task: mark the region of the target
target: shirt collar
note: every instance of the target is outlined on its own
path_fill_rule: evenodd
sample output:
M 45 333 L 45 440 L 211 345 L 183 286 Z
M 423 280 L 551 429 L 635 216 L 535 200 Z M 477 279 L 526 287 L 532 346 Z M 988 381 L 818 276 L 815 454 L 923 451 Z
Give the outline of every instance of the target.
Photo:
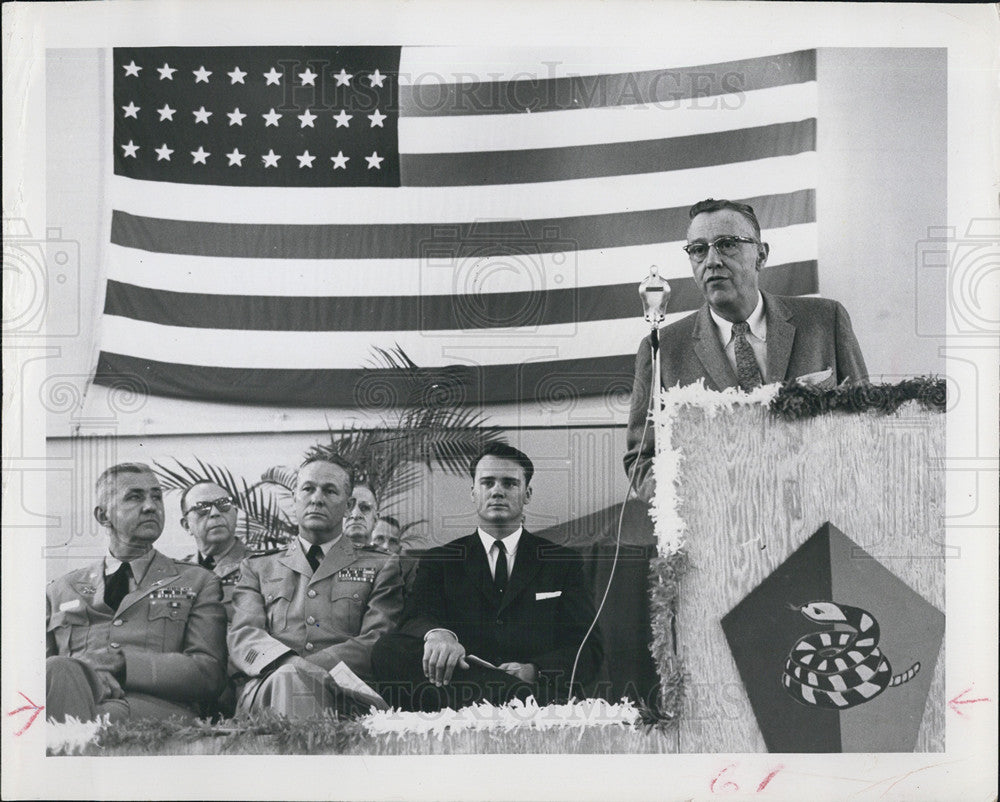
M 225 556 L 229 554 L 233 549 L 237 539 L 234 537 L 231 542 L 229 547 L 223 552 L 212 556 L 216 564 L 219 564 Z M 206 559 L 207 555 L 202 554 L 199 549 L 198 556 L 202 559 Z
M 150 548 L 146 553 L 134 559 L 129 561 L 134 580 L 138 583 L 145 575 L 155 555 L 155 549 Z M 104 572 L 106 577 L 112 574 L 121 566 L 122 561 L 115 557 L 109 552 L 105 557 L 104 564 L 105 562 Z
M 766 341 L 766 319 L 762 295 L 758 290 L 758 301 L 753 311 L 747 319 L 751 335 L 762 341 Z M 709 311 L 720 337 L 723 346 L 728 345 L 732 337 L 732 323 L 719 315 L 709 306 Z
M 523 527 L 519 527 L 516 531 L 501 539 L 504 545 L 507 554 L 511 555 L 515 553 L 521 536 L 523 532 Z M 480 528 L 478 528 L 478 534 L 488 555 L 496 539 Z
M 342 536 L 342 533 L 332 540 L 322 544 L 318 544 L 320 547 L 324 556 L 325 557 Z M 303 553 L 306 555 L 313 544 L 303 538 L 299 535 L 298 537 Z

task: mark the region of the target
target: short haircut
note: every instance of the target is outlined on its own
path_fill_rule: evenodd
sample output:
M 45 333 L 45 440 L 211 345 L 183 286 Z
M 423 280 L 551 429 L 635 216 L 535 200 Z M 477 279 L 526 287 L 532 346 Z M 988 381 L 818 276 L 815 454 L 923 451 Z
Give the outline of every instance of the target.
M 229 492 L 215 481 L 204 479 L 195 482 L 186 488 L 183 492 L 180 499 L 180 506 L 182 514 L 186 514 L 186 500 L 190 492 L 194 489 L 200 486 L 212 485 L 221 489 L 230 496 Z
M 399 521 L 394 517 L 390 515 L 381 515 L 378 517 L 378 521 L 382 521 L 394 527 L 398 530 L 402 529 Z
M 699 214 L 719 211 L 728 209 L 737 212 L 750 222 L 752 226 L 757 239 L 761 240 L 761 228 L 753 208 L 749 205 L 725 199 L 714 199 L 710 198 L 698 202 L 689 208 L 689 219 L 693 219 Z
M 98 506 L 107 507 L 107 497 L 120 474 L 149 474 L 155 476 L 153 471 L 146 463 L 132 462 L 127 462 L 114 465 L 106 469 L 98 478 L 95 486 Z
M 346 472 L 348 477 L 349 489 L 352 490 L 355 485 L 355 469 L 353 464 L 345 458 L 338 454 L 334 453 L 315 455 L 307 457 L 301 464 L 296 475 L 295 484 L 298 485 L 298 473 L 307 466 L 314 463 L 324 463 L 334 465 L 341 468 Z
M 351 492 L 353 495 L 354 488 L 363 487 L 370 491 L 375 499 L 376 505 L 377 507 L 379 503 L 379 495 L 375 490 L 371 483 L 362 477 L 358 476 L 353 482 L 351 488 Z
M 520 465 L 523 470 L 525 478 L 525 488 L 529 485 L 534 472 L 533 463 L 527 455 L 510 445 L 503 443 L 489 443 L 473 459 L 470 464 L 470 476 L 475 480 L 476 469 L 480 461 L 487 456 L 491 456 L 516 462 Z

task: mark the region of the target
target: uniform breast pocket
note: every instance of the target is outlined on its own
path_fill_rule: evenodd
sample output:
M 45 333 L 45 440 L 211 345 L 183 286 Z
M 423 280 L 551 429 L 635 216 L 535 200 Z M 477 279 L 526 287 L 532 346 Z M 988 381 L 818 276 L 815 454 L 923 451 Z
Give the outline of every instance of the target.
M 286 630 L 287 624 L 288 612 L 292 596 L 292 590 L 285 588 L 273 588 L 266 591 L 264 597 L 265 609 L 269 631 L 273 632 Z
M 193 600 L 189 599 L 150 599 L 148 613 L 147 648 L 154 651 L 169 652 L 182 650 L 184 632 L 189 618 Z
M 332 592 L 331 603 L 334 626 L 350 637 L 356 636 L 360 631 L 363 610 L 370 592 L 370 586 L 366 583 L 350 583 L 335 587 Z
M 70 655 L 84 651 L 86 647 L 87 634 L 89 627 L 89 621 L 85 610 L 81 609 L 74 611 L 56 611 L 50 615 L 47 628 L 47 632 L 53 635 L 60 655 Z

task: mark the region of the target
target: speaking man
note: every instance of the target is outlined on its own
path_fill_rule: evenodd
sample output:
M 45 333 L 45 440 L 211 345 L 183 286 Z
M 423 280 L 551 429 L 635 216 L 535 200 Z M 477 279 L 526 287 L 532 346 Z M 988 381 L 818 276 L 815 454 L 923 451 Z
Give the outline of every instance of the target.
M 436 710 L 446 706 L 454 708 L 483 700 L 496 704 L 533 694 L 542 704 L 568 696 L 573 662 L 595 614 L 577 554 L 527 532 L 522 526 L 524 509 L 530 500 L 533 466 L 528 456 L 508 445 L 491 444 L 471 462 L 472 498 L 480 525 L 476 532 L 428 552 L 420 561 L 413 591 L 407 597 L 402 623 L 397 632 L 382 637 L 375 646 L 373 663 L 387 702 L 407 709 Z M 586 639 L 577 668 L 576 681 L 586 683 L 595 676 L 602 654 L 596 627 Z
M 706 388 L 718 390 L 736 386 L 747 392 L 762 384 L 795 379 L 830 390 L 843 381 L 866 381 L 868 372 L 848 314 L 840 303 L 825 299 L 776 296 L 759 290 L 759 274 L 769 256 L 769 245 L 761 240 L 761 227 L 751 206 L 728 200 L 707 199 L 690 207 L 686 250 L 696 283 L 706 301 L 698 311 L 662 329 L 659 334 L 662 387 L 669 388 L 704 380 Z M 648 337 L 638 346 L 624 464 L 627 474 L 637 462 L 635 484 L 642 499 L 649 500 L 655 487 L 650 469 L 654 448 L 651 427 L 642 435 L 648 412 L 651 377 L 650 341 Z
M 97 480 L 97 504 L 93 515 L 108 534 L 108 555 L 93 565 L 73 571 L 51 583 L 46 591 L 47 611 L 46 711 L 49 718 L 60 722 L 68 715 L 86 721 L 107 713 L 112 719 L 139 718 L 195 717 L 198 703 L 212 703 L 224 686 L 226 661 L 226 621 L 219 578 L 202 568 L 173 561 L 152 547 L 163 531 L 164 511 L 161 486 L 148 466 L 141 463 L 122 463 L 106 469 Z
M 244 543 L 235 536 L 238 511 L 234 500 L 225 489 L 211 481 L 199 481 L 186 489 L 181 497 L 180 504 L 182 512 L 181 526 L 191 534 L 197 547 L 197 552 L 184 558 L 183 562 L 202 566 L 219 577 L 228 620 L 232 621 L 232 597 L 239 574 L 240 563 L 249 552 Z
M 403 603 L 398 558 L 373 549 L 358 549 L 341 530 L 353 483 L 351 465 L 337 456 L 307 460 L 298 471 L 293 494 L 298 534 L 284 551 L 245 559 L 234 596 L 234 617 L 229 636 L 231 663 L 250 678 L 239 695 L 237 712 L 268 707 L 291 718 L 306 718 L 340 705 L 341 698 L 329 671 L 342 662 L 364 681 L 372 680 L 371 649 L 376 639 L 395 625 Z

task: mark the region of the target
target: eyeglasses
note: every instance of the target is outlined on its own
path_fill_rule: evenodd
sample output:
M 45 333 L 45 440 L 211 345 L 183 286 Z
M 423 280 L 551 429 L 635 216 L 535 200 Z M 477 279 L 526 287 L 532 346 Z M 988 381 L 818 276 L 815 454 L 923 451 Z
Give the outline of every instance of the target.
M 234 507 L 235 503 L 233 499 L 229 497 L 223 497 L 218 499 L 200 502 L 189 507 L 187 511 L 189 513 L 193 512 L 198 518 L 203 518 L 210 515 L 211 510 L 214 506 L 220 513 L 225 513 L 229 511 Z
M 751 238 L 729 235 L 716 238 L 711 242 L 697 242 L 686 244 L 683 248 L 693 262 L 701 262 L 707 257 L 710 247 L 714 247 L 719 254 L 726 257 L 732 257 L 738 253 L 740 244 L 760 244 L 757 240 Z

